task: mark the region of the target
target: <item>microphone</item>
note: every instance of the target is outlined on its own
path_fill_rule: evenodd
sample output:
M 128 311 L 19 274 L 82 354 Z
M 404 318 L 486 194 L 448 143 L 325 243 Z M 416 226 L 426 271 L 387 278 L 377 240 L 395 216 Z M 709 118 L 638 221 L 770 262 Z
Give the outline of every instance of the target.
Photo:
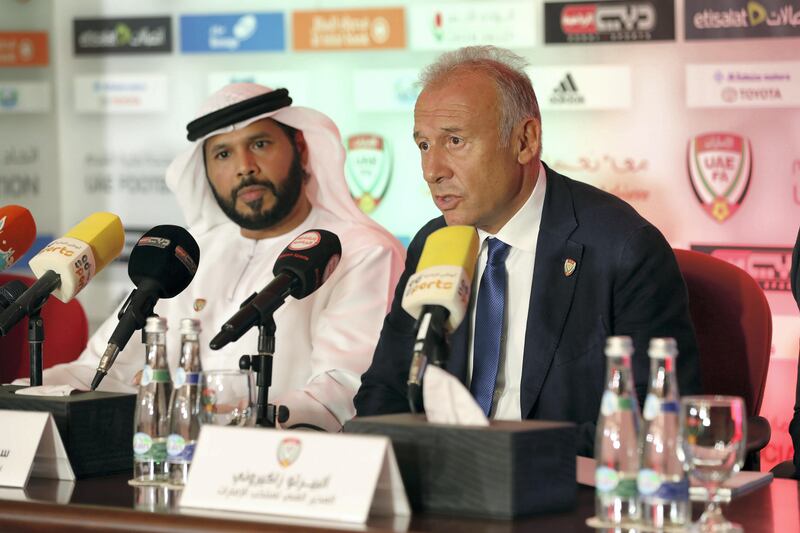
M 27 252 L 35 240 L 36 232 L 36 226 L 33 218 L 29 210 L 17 205 L 8 205 L 0 207 L 0 271 L 9 268 Z
M 421 396 L 422 377 L 429 360 L 436 366 L 445 367 L 447 358 L 446 347 L 446 337 L 460 325 L 468 309 L 473 275 L 478 253 L 478 238 L 476 230 L 469 226 L 447 226 L 430 234 L 426 240 L 418 263 L 417 270 L 408 280 L 401 304 L 404 310 L 417 319 L 415 328 L 417 333 L 407 385 L 412 412 L 416 412 Z
M 170 225 L 158 225 L 146 232 L 137 242 L 131 252 L 128 264 L 128 273 L 136 288 L 131 293 L 118 314 L 119 323 L 111 335 L 107 347 L 102 356 L 90 388 L 95 390 L 107 373 L 118 355 L 125 347 L 133 333 L 144 326 L 147 318 L 153 314 L 153 309 L 159 298 L 171 298 L 179 294 L 190 284 L 197 270 L 200 254 L 198 244 L 188 231 L 178 226 Z
M 51 293 L 62 302 L 67 303 L 98 273 L 109 263 L 121 253 L 124 243 L 124 232 L 119 216 L 106 212 L 99 212 L 91 215 L 74 227 L 63 237 L 52 242 L 29 261 L 29 267 L 37 278 L 36 282 L 0 314 L 0 335 L 4 335 L 18 322 L 24 317 L 38 311 Z
M 320 229 L 312 229 L 296 237 L 278 256 L 273 269 L 274 279 L 263 289 L 246 300 L 238 312 L 223 325 L 220 331 L 210 342 L 210 349 L 218 350 L 231 342 L 235 342 L 252 327 L 260 323 L 262 319 L 271 316 L 284 302 L 289 295 L 297 299 L 302 299 L 317 290 L 330 276 L 338 265 L 341 254 L 341 245 L 339 239 L 334 233 Z

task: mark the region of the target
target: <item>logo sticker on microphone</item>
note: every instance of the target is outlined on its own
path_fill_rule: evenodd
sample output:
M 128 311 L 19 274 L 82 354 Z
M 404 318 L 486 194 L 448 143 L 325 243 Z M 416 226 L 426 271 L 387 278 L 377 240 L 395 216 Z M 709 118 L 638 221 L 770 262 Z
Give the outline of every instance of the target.
M 137 243 L 137 246 L 151 246 L 163 249 L 170 245 L 170 240 L 168 239 L 150 236 L 142 236 Z
M 13 248 L 9 248 L 6 250 L 0 249 L 0 271 L 1 271 L 13 265 L 14 261 L 14 255 L 15 251 Z M 0 219 L 0 234 L 4 228 L 7 216 Z M 0 246 L 8 246 L 6 240 L 0 241 Z
M 340 255 L 334 254 L 329 260 L 323 272 L 322 279 L 322 283 L 326 282 L 335 270 L 340 260 Z
M 191 274 L 195 274 L 197 269 L 197 265 L 190 255 L 180 246 L 175 247 L 175 255 L 178 260 L 184 265 Z
M 296 237 L 289 245 L 287 249 L 295 251 L 306 250 L 317 246 L 321 240 L 321 235 L 316 231 L 309 231 Z

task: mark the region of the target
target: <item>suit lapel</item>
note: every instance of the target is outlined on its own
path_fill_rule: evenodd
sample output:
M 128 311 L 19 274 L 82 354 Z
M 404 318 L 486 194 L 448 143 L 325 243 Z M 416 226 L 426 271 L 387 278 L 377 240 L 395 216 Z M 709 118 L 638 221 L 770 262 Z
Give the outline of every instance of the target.
M 547 185 L 536 251 L 533 284 L 531 293 L 525 339 L 521 385 L 521 419 L 526 419 L 539 397 L 542 386 L 554 357 L 573 298 L 575 286 L 581 265 L 583 245 L 569 240 L 571 234 L 577 226 L 571 193 L 564 178 L 545 166 L 547 177 Z M 569 276 L 565 262 L 570 259 L 577 264 Z

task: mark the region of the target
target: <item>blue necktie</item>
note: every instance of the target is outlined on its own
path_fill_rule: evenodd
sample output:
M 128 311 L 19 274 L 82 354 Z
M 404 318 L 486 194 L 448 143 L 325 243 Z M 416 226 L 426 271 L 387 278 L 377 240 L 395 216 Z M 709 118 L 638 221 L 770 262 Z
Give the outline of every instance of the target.
M 510 250 L 510 246 L 495 238 L 489 238 L 488 243 L 488 260 L 480 282 L 476 306 L 472 378 L 470 385 L 471 392 L 487 416 L 490 414 L 500 359 L 500 348 L 504 319 L 506 284 L 506 275 L 505 260 Z

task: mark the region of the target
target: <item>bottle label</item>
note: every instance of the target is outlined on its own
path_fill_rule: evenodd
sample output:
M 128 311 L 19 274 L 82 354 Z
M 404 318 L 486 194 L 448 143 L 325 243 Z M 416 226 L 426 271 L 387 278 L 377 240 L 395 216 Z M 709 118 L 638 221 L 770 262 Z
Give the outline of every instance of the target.
M 147 433 L 139 432 L 134 435 L 133 440 L 133 449 L 135 454 L 138 455 L 146 454 L 151 448 L 153 443 L 152 438 Z
M 171 434 L 167 440 L 167 450 L 169 462 L 178 463 L 190 463 L 192 460 L 195 447 L 195 442 L 193 441 L 187 443 L 183 437 L 177 434 Z
M 685 478 L 677 482 L 663 482 L 656 493 L 655 492 L 654 498 L 661 500 L 672 501 L 689 501 L 689 482 L 687 478 Z
M 624 396 L 620 396 L 610 390 L 606 390 L 603 395 L 601 401 L 601 413 L 607 416 L 616 412 L 623 411 L 632 411 L 633 405 L 631 398 Z
M 648 501 L 660 500 L 661 501 L 688 501 L 689 497 L 689 483 L 687 478 L 685 477 L 679 481 L 673 482 L 663 481 L 662 476 L 653 470 L 649 469 L 642 469 L 637 476 L 637 486 L 641 495 L 647 497 Z
M 651 469 L 641 469 L 637 476 L 637 486 L 640 493 L 644 495 L 650 495 L 655 493 L 661 485 L 661 477 L 658 473 Z
M 619 483 L 619 477 L 617 471 L 611 468 L 602 466 L 596 468 L 595 479 L 596 490 L 603 492 L 608 492 L 614 490 Z
M 175 372 L 173 383 L 175 388 L 181 387 L 182 385 L 186 383 L 186 371 L 182 367 L 178 367 Z
M 140 383 L 141 386 L 146 386 L 153 381 L 153 368 L 149 365 L 145 365 L 142 371 Z
M 611 414 L 616 411 L 617 403 L 617 396 L 613 391 L 606 390 L 603 395 L 601 401 L 601 413 L 607 416 Z
M 679 411 L 679 406 L 678 402 L 674 401 L 665 401 L 661 403 L 661 411 L 665 413 L 673 413 L 677 414 Z
M 199 384 L 200 380 L 200 373 L 198 372 L 186 372 L 185 377 L 185 383 L 191 385 L 195 385 Z
M 165 461 L 167 457 L 166 444 L 166 439 L 160 439 L 154 440 L 150 435 L 140 432 L 134 435 L 133 444 L 135 461 Z
M 660 410 L 660 402 L 657 396 L 652 393 L 648 393 L 644 404 L 643 411 L 643 417 L 645 420 L 652 421 L 658 414 Z
M 165 368 L 161 369 L 152 369 L 152 382 L 161 383 L 167 383 L 171 381 L 169 370 Z

